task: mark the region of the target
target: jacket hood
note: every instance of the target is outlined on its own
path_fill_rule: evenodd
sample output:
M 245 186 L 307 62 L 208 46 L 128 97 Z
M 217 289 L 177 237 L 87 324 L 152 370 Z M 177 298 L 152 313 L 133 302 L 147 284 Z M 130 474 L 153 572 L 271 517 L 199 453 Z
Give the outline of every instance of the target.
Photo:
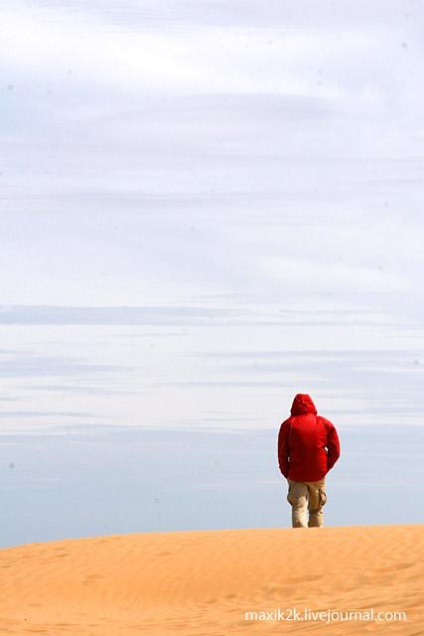
M 291 415 L 295 416 L 305 414 L 311 413 L 317 416 L 317 410 L 312 399 L 309 395 L 305 394 L 297 394 L 294 399 L 291 409 Z

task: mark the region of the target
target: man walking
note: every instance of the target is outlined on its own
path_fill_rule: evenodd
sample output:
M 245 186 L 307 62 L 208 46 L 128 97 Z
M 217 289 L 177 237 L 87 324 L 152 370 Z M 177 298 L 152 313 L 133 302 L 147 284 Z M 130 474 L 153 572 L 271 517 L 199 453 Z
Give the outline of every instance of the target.
M 325 476 L 334 465 L 340 456 L 340 445 L 337 432 L 333 424 L 328 420 L 318 415 L 316 408 L 310 396 L 306 394 L 296 394 L 291 409 L 291 416 L 281 424 L 278 439 L 278 459 L 280 471 L 287 480 L 289 486 L 287 498 L 292 507 L 292 524 L 293 528 L 302 527 L 323 527 L 323 507 L 327 500 L 325 485 Z

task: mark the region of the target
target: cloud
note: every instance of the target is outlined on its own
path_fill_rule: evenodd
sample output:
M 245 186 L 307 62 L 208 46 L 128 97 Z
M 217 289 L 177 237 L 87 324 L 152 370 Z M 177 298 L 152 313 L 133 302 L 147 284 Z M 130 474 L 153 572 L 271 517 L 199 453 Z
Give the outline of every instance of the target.
M 244 298 L 257 303 L 298 300 L 297 291 L 333 294 L 334 306 L 348 289 L 369 307 L 379 309 L 379 290 L 395 299 L 389 311 L 397 311 L 400 302 L 419 288 L 421 207 L 421 86 L 422 50 L 411 18 L 399 20 L 401 6 L 358 3 L 354 7 L 331 2 L 313 3 L 245 2 L 122 2 L 24 3 L 18 1 L 2 11 L 0 54 L 4 83 L 2 194 L 2 268 L 9 273 L 2 280 L 2 301 L 12 304 L 126 305 L 196 303 L 199 298 Z
M 400 276 L 371 268 L 359 267 L 352 264 L 328 263 L 319 262 L 316 258 L 309 260 L 280 257 L 266 258 L 263 265 L 266 272 L 289 288 L 293 292 L 302 293 L 311 292 L 315 293 L 332 292 L 336 294 L 342 293 L 366 293 L 375 292 L 383 294 L 389 292 L 412 291 L 413 287 L 405 277 Z
M 277 28 L 271 26 L 242 28 L 234 25 L 186 24 L 172 29 L 167 24 L 154 28 L 139 22 L 136 26 L 110 25 L 107 29 L 95 14 L 50 9 L 42 11 L 22 8 L 3 12 L 0 51 L 3 68 L 9 68 L 11 77 L 14 71 L 29 73 L 71 86 L 76 78 L 87 85 L 114 87 L 131 91 L 140 90 L 203 93 L 270 93 L 311 96 L 315 95 L 329 99 L 340 99 L 354 96 L 356 102 L 363 101 L 369 106 L 381 99 L 380 93 L 388 90 L 387 58 L 398 58 L 403 54 L 385 27 L 372 32 L 348 28 L 341 34 L 330 27 L 312 28 L 301 31 Z

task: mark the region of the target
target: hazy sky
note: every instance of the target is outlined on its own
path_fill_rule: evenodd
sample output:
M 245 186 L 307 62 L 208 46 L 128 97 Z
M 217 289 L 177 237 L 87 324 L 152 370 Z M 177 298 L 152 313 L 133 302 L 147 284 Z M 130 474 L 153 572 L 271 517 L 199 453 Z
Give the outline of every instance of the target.
M 422 426 L 424 357 L 424 249 L 424 2 L 413 0 L 0 0 L 0 387 L 1 479 L 6 489 L 6 520 L 0 543 L 73 534 L 167 528 L 279 524 L 288 512 L 276 455 L 277 432 L 296 392 L 311 392 L 319 411 L 338 426 L 343 454 L 330 490 L 334 523 L 417 522 L 414 493 L 422 492 L 422 438 L 413 427 Z M 104 433 L 107 426 L 156 428 L 153 447 L 116 429 L 101 447 L 63 437 L 25 442 L 16 434 L 46 430 Z M 200 437 L 200 455 L 186 434 L 168 438 L 162 428 L 239 432 L 241 439 Z M 248 434 L 255 429 L 267 429 L 266 438 Z M 405 483 L 413 484 L 406 497 L 399 494 Z M 68 508 L 58 518 L 56 501 Z
M 396 325 L 418 325 L 424 312 L 422 291 L 423 251 L 423 128 L 424 6 L 416 1 L 295 2 L 262 0 L 181 2 L 156 0 L 69 2 L 3 0 L 0 4 L 0 75 L 1 79 L 0 158 L 1 305 L 180 305 L 270 308 L 362 313 Z

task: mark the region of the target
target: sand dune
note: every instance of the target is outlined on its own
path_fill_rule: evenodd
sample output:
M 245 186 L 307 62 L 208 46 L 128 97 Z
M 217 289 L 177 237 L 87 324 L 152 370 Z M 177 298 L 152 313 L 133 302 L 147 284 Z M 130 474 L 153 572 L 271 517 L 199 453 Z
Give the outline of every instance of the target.
M 266 529 L 163 533 L 143 533 L 23 545 L 0 551 L 0 634 L 33 634 L 95 636 L 146 634 L 167 636 L 173 634 L 211 636 L 234 634 L 399 634 L 403 636 L 424 634 L 423 547 L 424 525 L 340 527 L 317 529 Z M 326 610 L 342 612 L 365 612 L 342 621 L 325 622 L 311 613 Z M 406 612 L 406 620 L 389 620 L 390 615 L 379 621 L 363 620 L 371 612 Z M 244 612 L 258 612 L 254 620 L 247 619 Z

